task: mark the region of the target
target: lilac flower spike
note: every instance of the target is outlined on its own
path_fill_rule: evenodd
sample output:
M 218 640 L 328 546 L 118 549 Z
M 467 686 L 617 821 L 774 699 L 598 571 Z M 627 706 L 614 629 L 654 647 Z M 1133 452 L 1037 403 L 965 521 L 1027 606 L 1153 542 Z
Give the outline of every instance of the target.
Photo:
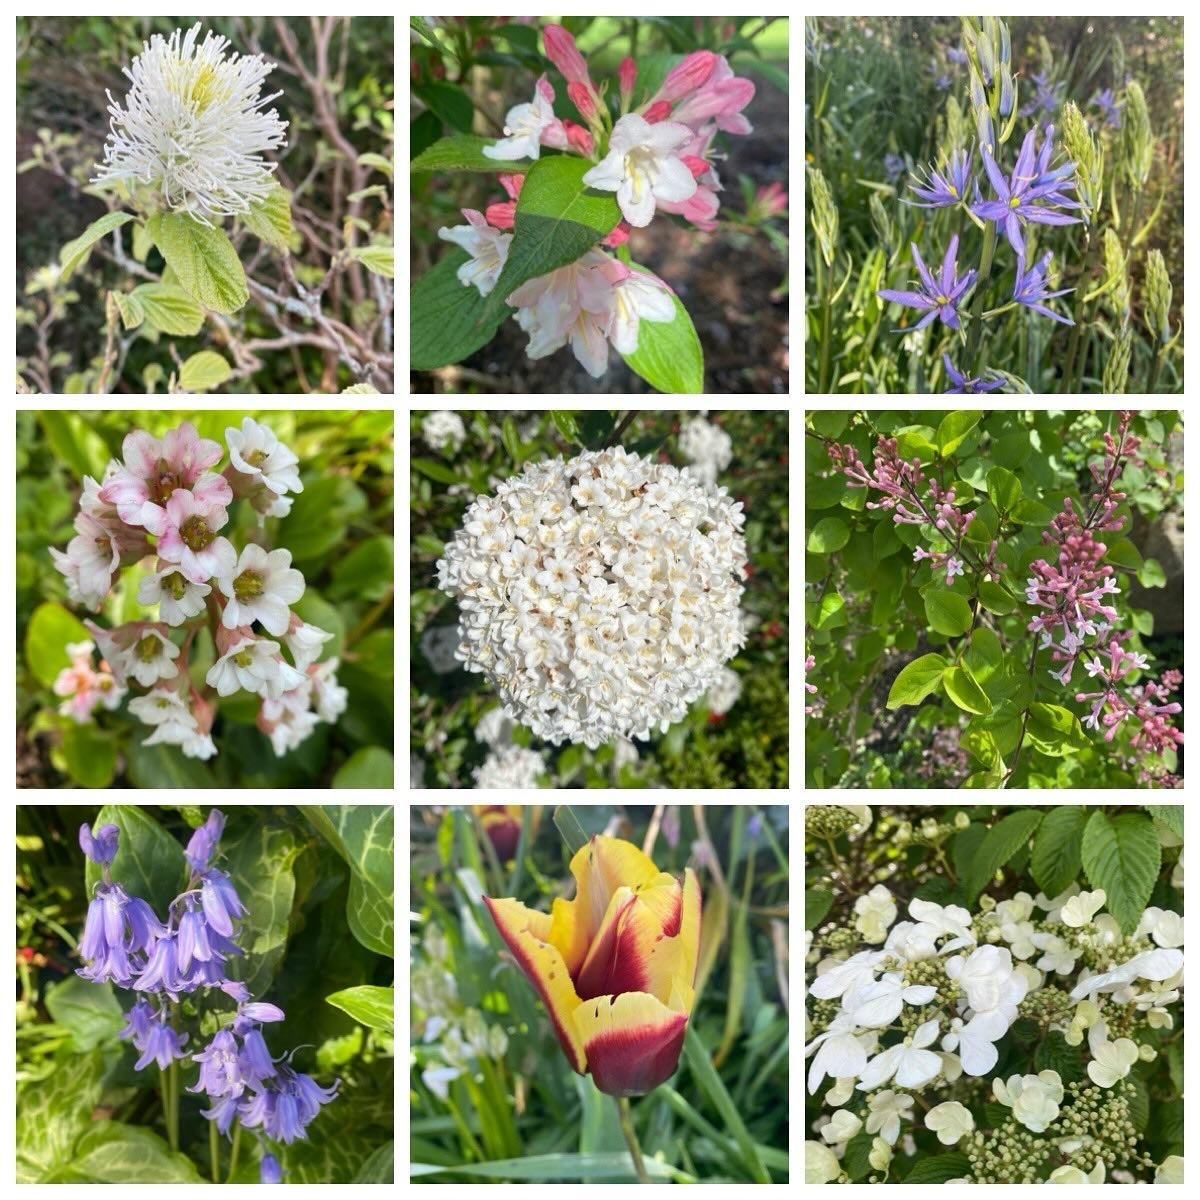
M 956 234 L 952 239 L 946 252 L 939 277 L 935 279 L 924 263 L 915 243 L 911 244 L 913 259 L 921 278 L 921 291 L 880 290 L 877 294 L 881 299 L 924 310 L 926 314 L 914 328 L 919 330 L 938 317 L 947 326 L 956 330 L 962 328 L 956 306 L 974 283 L 977 273 L 974 269 L 969 270 L 961 278 L 957 277 L 956 258 L 959 238 Z
M 1080 222 L 1080 218 L 1032 203 L 1037 200 L 1060 206 L 1079 207 L 1078 203 L 1064 194 L 1065 189 L 1074 187 L 1074 164 L 1069 161 L 1052 170 L 1048 169 L 1053 147 L 1053 127 L 1048 127 L 1042 149 L 1035 159 L 1036 130 L 1029 130 L 1010 177 L 1007 181 L 986 145 L 983 150 L 983 163 L 996 198 L 975 203 L 972 208 L 977 216 L 996 223 L 1019 256 L 1024 257 L 1025 249 L 1022 221 L 1060 225 Z
M 911 190 L 926 202 L 907 200 L 902 202 L 920 207 L 935 208 L 955 205 L 964 200 L 967 195 L 971 179 L 971 154 L 965 149 L 958 154 L 949 157 L 943 173 L 932 169 L 928 171 L 928 184 L 910 183 Z
M 1044 301 L 1066 294 L 1076 289 L 1063 289 L 1055 291 L 1046 291 L 1045 273 L 1053 253 L 1048 251 L 1037 264 L 1025 272 L 1023 255 L 1019 260 L 1013 295 L 1014 300 L 1040 314 L 1067 325 L 1075 325 L 1074 321 L 1068 317 L 1055 312 L 1046 306 Z
M 990 381 L 986 382 L 979 378 L 968 378 L 956 369 L 951 361 L 948 353 L 943 353 L 943 362 L 949 379 L 954 385 L 943 394 L 979 394 L 999 390 L 1003 385 L 1003 380 Z
M 79 835 L 80 845 L 86 856 L 94 863 L 104 866 L 111 865 L 116 856 L 120 831 L 118 826 L 110 823 L 100 827 L 92 834 L 89 824 L 85 823 L 80 826 Z

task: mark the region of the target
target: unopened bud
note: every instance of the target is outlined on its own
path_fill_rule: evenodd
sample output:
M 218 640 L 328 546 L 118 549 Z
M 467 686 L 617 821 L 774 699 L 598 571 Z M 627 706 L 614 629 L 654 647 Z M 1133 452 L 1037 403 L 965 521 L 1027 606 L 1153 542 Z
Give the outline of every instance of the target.
M 619 90 L 623 105 L 627 103 L 629 98 L 632 94 L 635 85 L 637 74 L 636 64 L 631 57 L 627 57 L 619 64 L 618 71 Z
M 1170 327 L 1169 316 L 1173 291 L 1162 252 L 1157 248 L 1150 251 L 1147 260 L 1146 274 L 1143 292 L 1143 318 L 1151 334 L 1164 344 L 1170 339 Z
M 1144 1062 L 1153 1062 L 1157 1057 L 1157 1051 L 1151 1044 L 1140 1044 L 1138 1052 L 1139 1059 Z
M 989 912 L 996 908 L 996 902 L 994 898 L 988 895 L 982 895 L 979 900 L 979 906 L 983 912 Z
M 1137 81 L 1131 81 L 1126 88 L 1120 135 L 1119 167 L 1124 177 L 1134 187 L 1140 189 L 1144 187 L 1148 179 L 1153 160 L 1154 140 L 1144 93 Z
M 1110 350 L 1103 374 L 1103 393 L 1110 395 L 1124 395 L 1127 385 L 1132 339 L 1131 329 L 1125 328 Z
M 965 830 L 970 824 L 970 817 L 964 812 L 959 812 L 955 815 L 954 822 L 955 828 L 959 830 Z
M 811 221 L 823 257 L 827 266 L 833 265 L 838 237 L 839 215 L 824 176 L 818 168 L 811 166 L 807 168 L 812 208 Z M 910 836 L 912 826 L 907 826 Z
M 717 63 L 717 55 L 710 51 L 702 50 L 690 53 L 675 67 L 666 76 L 654 99 L 667 101 L 673 103 L 707 83 Z
M 596 105 L 589 85 L 576 82 L 569 82 L 567 86 L 568 95 L 578 111 L 589 123 L 596 114 Z
M 671 106 L 669 102 L 660 100 L 653 103 L 647 108 L 643 114 L 644 119 L 650 124 L 655 124 L 665 119 L 670 114 Z
M 485 215 L 488 225 L 499 230 L 513 229 L 515 221 L 516 201 L 493 203 L 486 208 Z
M 563 124 L 569 145 L 584 155 L 590 157 L 594 148 L 594 140 L 591 134 L 581 126 L 568 120 L 564 120 Z
M 543 36 L 546 55 L 569 83 L 579 83 L 591 86 L 586 64 L 571 34 L 560 25 L 551 24 L 544 27 Z
M 869 201 L 869 205 L 872 222 L 876 235 L 889 253 L 896 244 L 894 226 L 879 194 L 872 190 Z

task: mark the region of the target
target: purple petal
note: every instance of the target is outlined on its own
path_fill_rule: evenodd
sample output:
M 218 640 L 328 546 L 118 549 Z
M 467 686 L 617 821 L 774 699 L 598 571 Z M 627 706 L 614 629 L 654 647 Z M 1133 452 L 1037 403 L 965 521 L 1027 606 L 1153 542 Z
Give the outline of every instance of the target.
M 886 289 L 876 293 L 882 299 L 921 309 L 929 309 L 933 306 L 931 301 L 922 294 L 909 291 L 901 291 Z

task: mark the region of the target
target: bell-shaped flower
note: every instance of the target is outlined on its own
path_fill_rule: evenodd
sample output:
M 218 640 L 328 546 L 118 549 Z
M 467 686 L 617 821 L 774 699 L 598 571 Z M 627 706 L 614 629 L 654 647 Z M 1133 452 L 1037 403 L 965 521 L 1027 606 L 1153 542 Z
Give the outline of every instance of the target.
M 682 882 L 663 872 L 638 848 L 620 839 L 598 836 L 580 848 L 570 863 L 577 887 L 575 900 L 556 899 L 548 916 L 511 899 L 484 898 L 495 925 L 522 969 L 540 993 L 570 1065 L 579 1073 L 590 1072 L 598 1089 L 612 1095 L 641 1094 L 664 1082 L 676 1069 L 694 996 L 693 987 L 698 953 L 701 900 L 698 879 L 689 867 Z
M 536 88 L 531 102 L 516 105 L 507 112 L 504 125 L 504 138 L 494 144 L 483 147 L 482 154 L 495 160 L 518 160 L 527 158 L 537 160 L 543 143 L 565 148 L 566 138 L 561 121 L 555 114 L 553 108 L 554 92 L 543 74 Z
M 201 877 L 201 899 L 204 915 L 209 926 L 219 934 L 229 937 L 233 934 L 233 921 L 246 914 L 246 910 L 228 876 L 216 868 L 208 868 Z
M 615 259 L 610 259 L 606 272 L 612 286 L 608 319 L 604 331 L 616 350 L 625 355 L 636 353 L 639 343 L 639 327 L 642 320 L 656 323 L 669 323 L 675 319 L 676 309 L 672 293 L 662 281 L 648 272 L 632 269 Z
M 1014 1118 L 1029 1131 L 1036 1133 L 1044 1132 L 1057 1118 L 1064 1091 L 1060 1076 L 1054 1070 L 1045 1070 L 1035 1075 L 1014 1075 L 1005 1080 L 998 1078 L 993 1081 L 993 1093 L 997 1101 L 1013 1110 Z
M 112 863 L 117 853 L 120 831 L 117 825 L 109 823 L 99 827 L 93 835 L 88 823 L 82 823 L 79 830 L 79 838 L 80 846 L 87 858 L 98 865 L 106 866 Z
M 167 1069 L 173 1061 L 187 1057 L 183 1047 L 189 1039 L 188 1033 L 178 1034 L 163 1018 L 150 1023 L 145 1035 L 141 1040 L 134 1039 L 135 1047 L 142 1051 L 141 1055 L 134 1064 L 134 1070 L 141 1070 L 152 1062 L 156 1062 L 162 1070 Z
M 958 1101 L 948 1101 L 936 1105 L 927 1112 L 925 1118 L 925 1127 L 936 1133 L 940 1143 L 947 1146 L 953 1145 L 975 1129 L 974 1119 L 970 1111 Z
M 240 629 L 235 635 L 225 651 L 206 675 L 206 681 L 222 698 L 242 689 L 273 699 L 304 684 L 305 676 L 283 660 L 278 644 L 268 639 L 257 638 Z
M 943 1065 L 939 1054 L 925 1048 L 934 1042 L 938 1033 L 939 1023 L 937 1019 L 931 1019 L 918 1027 L 914 1034 L 902 1043 L 883 1050 L 870 1061 L 862 1073 L 857 1086 L 860 1090 L 869 1091 L 892 1079 L 901 1087 L 919 1087 L 935 1078 Z
M 680 149 L 693 139 L 693 132 L 685 125 L 670 120 L 651 125 L 639 114 L 631 113 L 619 119 L 612 131 L 607 157 L 583 175 L 582 183 L 599 189 L 616 192 L 618 204 L 625 219 L 636 228 L 648 226 L 653 217 L 657 200 L 682 201 L 692 197 L 698 186 L 691 172 L 678 156 Z

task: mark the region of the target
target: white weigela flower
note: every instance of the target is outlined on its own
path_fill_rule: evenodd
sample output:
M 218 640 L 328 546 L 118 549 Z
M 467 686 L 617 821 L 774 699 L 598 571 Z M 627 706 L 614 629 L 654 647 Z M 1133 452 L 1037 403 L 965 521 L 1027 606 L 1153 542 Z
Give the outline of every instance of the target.
M 298 457 L 278 439 L 272 429 L 244 416 L 240 430 L 229 426 L 224 432 L 233 468 L 241 475 L 248 477 L 253 482 L 260 483 L 277 497 L 290 492 L 298 493 L 304 490 L 298 471 Z M 266 515 L 281 515 L 268 510 Z
M 1090 892 L 1082 892 L 1068 900 L 1062 907 L 1060 918 L 1063 923 L 1073 928 L 1084 928 L 1090 924 L 1094 916 L 1103 906 L 1107 898 L 1103 888 Z
M 844 1145 L 862 1129 L 863 1123 L 861 1119 L 847 1110 L 839 1109 L 833 1113 L 829 1121 L 821 1130 L 821 1137 L 828 1145 Z
M 886 939 L 888 927 L 895 921 L 898 911 L 890 892 L 883 884 L 877 884 L 864 896 L 860 896 L 855 903 L 855 927 L 863 936 L 864 940 L 870 943 L 881 943 Z
M 1046 1070 L 1034 1075 L 1012 1075 L 1006 1082 L 998 1078 L 993 1081 L 993 1092 L 997 1101 L 1012 1109 L 1015 1119 L 1027 1129 L 1036 1133 L 1044 1132 L 1057 1118 L 1064 1091 L 1060 1076 L 1055 1071 Z
M 472 772 L 476 789 L 530 789 L 539 787 L 538 778 L 547 770 L 540 754 L 524 747 L 513 745 L 490 752 L 482 765 L 474 768 Z
M 250 625 L 256 620 L 275 637 L 283 636 L 288 630 L 291 616 L 289 605 L 299 600 L 305 589 L 304 577 L 301 572 L 291 567 L 292 553 L 284 547 L 267 552 L 258 544 L 250 543 L 245 546 L 231 574 L 218 576 L 217 583 L 220 590 L 228 599 L 222 615 L 222 623 L 227 630 Z
M 542 86 L 538 86 L 531 101 L 516 105 L 507 112 L 504 127 L 505 137 L 496 143 L 483 147 L 482 154 L 497 161 L 528 159 L 539 160 L 543 134 L 561 127 L 561 123 L 555 116 L 552 105 L 553 93 L 547 96 Z
M 900 1135 L 900 1124 L 902 1120 L 910 1122 L 913 1118 L 913 1098 L 909 1095 L 895 1092 L 891 1089 L 886 1089 L 871 1096 L 867 1102 L 870 1110 L 865 1126 L 867 1133 L 878 1134 L 891 1146 L 895 1145 Z
M 745 642 L 738 618 L 745 558 L 741 509 L 722 491 L 707 489 L 669 465 L 645 460 L 618 447 L 525 467 L 524 474 L 500 484 L 495 497 L 477 498 L 438 564 L 439 588 L 458 599 L 461 639 L 457 655 L 469 671 L 486 673 L 511 717 L 550 742 L 574 741 L 595 748 L 618 737 L 647 739 L 655 726 L 665 731 L 716 681 L 720 670 Z M 588 481 L 603 483 L 603 491 L 585 509 L 572 497 L 573 488 Z M 665 498 L 650 500 L 650 489 L 659 481 L 667 486 Z
M 157 604 L 161 618 L 169 625 L 177 626 L 198 615 L 205 609 L 205 600 L 212 588 L 206 583 L 196 583 L 188 579 L 174 564 L 169 564 L 151 576 L 143 577 L 139 584 L 137 599 L 140 603 L 147 606 Z
M 936 1134 L 940 1143 L 947 1146 L 955 1144 L 964 1136 L 975 1129 L 974 1118 L 969 1110 L 956 1100 L 937 1104 L 926 1113 L 925 1126 Z
M 464 286 L 474 285 L 482 296 L 487 296 L 493 290 L 506 262 L 513 235 L 494 229 L 477 210 L 463 208 L 462 212 L 469 224 L 438 228 L 438 238 L 458 245 L 470 255 L 470 259 L 457 269 L 457 277 Z
M 104 163 L 93 182 L 125 181 L 130 187 L 145 183 L 168 208 L 185 211 L 206 226 L 228 214 L 244 213 L 267 196 L 273 186 L 275 165 L 264 161 L 264 152 L 285 146 L 285 123 L 275 110 L 260 111 L 282 92 L 261 96 L 263 81 L 275 66 L 260 55 L 226 57 L 227 39 L 209 31 L 198 46 L 199 22 L 185 34 L 178 28 L 168 40 L 155 33 L 125 73 L 132 83 L 123 108 L 109 95 L 110 134 L 104 149 Z
M 857 1087 L 861 1090 L 870 1090 L 891 1079 L 894 1074 L 897 1085 L 904 1087 L 919 1087 L 936 1077 L 941 1068 L 940 1054 L 924 1048 L 935 1042 L 938 1032 L 938 1020 L 932 1019 L 919 1026 L 913 1035 L 900 1044 L 889 1048 L 876 1055 L 861 1074 Z

